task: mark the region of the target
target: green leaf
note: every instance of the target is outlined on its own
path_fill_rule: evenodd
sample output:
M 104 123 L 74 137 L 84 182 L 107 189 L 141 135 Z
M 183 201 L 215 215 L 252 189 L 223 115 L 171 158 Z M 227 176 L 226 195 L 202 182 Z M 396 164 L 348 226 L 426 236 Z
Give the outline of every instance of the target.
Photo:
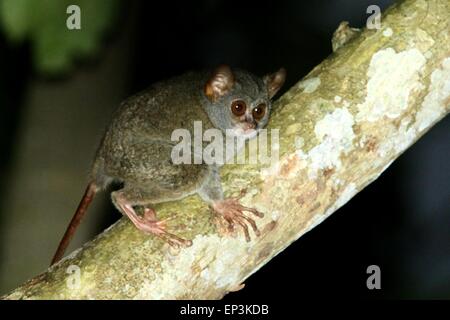
M 46 74 L 60 74 L 69 70 L 73 65 L 74 61 L 94 55 L 100 46 L 103 36 L 112 26 L 117 16 L 121 0 L 0 0 L 0 26 L 11 41 L 16 42 L 27 40 L 31 41 L 32 47 L 33 60 L 37 70 Z M 67 28 L 66 22 L 70 15 L 66 12 L 68 5 L 79 5 L 81 12 L 81 30 L 71 30 Z
M 0 0 L 0 25 L 4 30 L 9 39 L 13 41 L 18 42 L 24 39 L 29 29 L 29 8 L 27 8 L 28 0 Z

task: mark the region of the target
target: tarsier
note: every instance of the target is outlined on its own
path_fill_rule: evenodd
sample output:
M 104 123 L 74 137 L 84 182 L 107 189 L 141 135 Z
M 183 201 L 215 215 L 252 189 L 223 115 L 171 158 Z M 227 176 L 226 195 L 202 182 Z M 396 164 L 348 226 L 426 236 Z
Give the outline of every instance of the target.
M 192 242 L 167 231 L 165 221 L 158 220 L 155 211 L 151 208 L 153 204 L 180 199 L 196 193 L 211 206 L 212 210 L 223 218 L 232 230 L 236 224 L 243 229 L 246 239 L 250 241 L 248 225 L 259 235 L 255 221 L 243 212 L 248 212 L 262 218 L 262 213 L 253 208 L 245 207 L 239 203 L 239 198 L 224 198 L 219 173 L 219 165 L 195 164 L 172 164 L 171 152 L 175 142 L 171 141 L 171 134 L 175 129 L 184 128 L 192 133 L 194 121 L 201 121 L 204 129 L 215 128 L 245 139 L 253 138 L 268 122 L 271 109 L 271 100 L 284 83 L 286 75 L 284 68 L 261 78 L 242 70 L 231 70 L 229 66 L 221 65 L 212 72 L 191 72 L 153 85 L 148 89 L 125 100 L 116 112 L 99 146 L 90 174 L 88 187 L 61 241 L 53 259 L 52 264 L 60 260 L 95 194 L 113 182 L 120 182 L 123 188 L 111 193 L 112 202 L 121 213 L 127 216 L 140 231 L 160 237 L 173 246 L 189 246 Z M 142 217 L 135 212 L 135 206 L 145 207 Z

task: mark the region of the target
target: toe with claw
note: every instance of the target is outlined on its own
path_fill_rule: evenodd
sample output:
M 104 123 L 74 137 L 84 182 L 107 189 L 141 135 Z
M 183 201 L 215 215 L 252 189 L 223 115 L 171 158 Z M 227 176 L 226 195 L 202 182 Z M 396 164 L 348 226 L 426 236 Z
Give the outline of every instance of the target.
M 156 218 L 156 214 L 154 210 L 149 208 L 145 208 L 144 215 L 136 226 L 141 230 L 147 233 L 155 235 L 159 237 L 165 241 L 171 246 L 176 248 L 183 247 L 188 247 L 192 245 L 192 241 L 185 239 L 179 237 L 174 234 L 170 233 L 166 230 L 167 226 L 167 222 L 176 218 L 174 217 L 170 217 L 164 220 L 159 220 Z

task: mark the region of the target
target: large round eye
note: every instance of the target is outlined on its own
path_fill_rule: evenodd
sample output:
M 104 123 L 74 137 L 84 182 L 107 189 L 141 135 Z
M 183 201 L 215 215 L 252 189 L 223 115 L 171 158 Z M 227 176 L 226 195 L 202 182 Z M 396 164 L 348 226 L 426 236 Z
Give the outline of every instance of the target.
M 233 114 L 237 116 L 241 116 L 245 114 L 246 110 L 246 104 L 244 101 L 240 100 L 235 100 L 237 101 L 232 102 L 231 106 L 231 110 Z
M 255 120 L 259 120 L 263 118 L 265 114 L 266 110 L 266 105 L 263 103 L 261 103 L 252 110 L 252 115 Z

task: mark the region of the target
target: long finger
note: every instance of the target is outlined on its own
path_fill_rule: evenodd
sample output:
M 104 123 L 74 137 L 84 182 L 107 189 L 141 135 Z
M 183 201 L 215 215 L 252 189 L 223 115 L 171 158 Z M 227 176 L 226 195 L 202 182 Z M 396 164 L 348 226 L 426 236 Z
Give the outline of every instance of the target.
M 228 224 L 228 229 L 231 233 L 234 229 L 234 223 L 233 219 L 229 218 L 231 217 L 226 217 L 226 215 L 224 218 Z
M 236 216 L 235 219 L 237 223 L 241 226 L 244 232 L 245 236 L 247 242 L 250 242 L 250 236 L 247 224 L 244 222 L 240 216 Z
M 243 206 L 241 206 L 242 210 L 245 211 L 253 213 L 254 215 L 261 218 L 264 217 L 264 214 L 256 209 L 254 208 Z
M 240 216 L 244 219 L 251 225 L 254 232 L 257 236 L 260 236 L 260 232 L 254 220 L 244 215 Z

